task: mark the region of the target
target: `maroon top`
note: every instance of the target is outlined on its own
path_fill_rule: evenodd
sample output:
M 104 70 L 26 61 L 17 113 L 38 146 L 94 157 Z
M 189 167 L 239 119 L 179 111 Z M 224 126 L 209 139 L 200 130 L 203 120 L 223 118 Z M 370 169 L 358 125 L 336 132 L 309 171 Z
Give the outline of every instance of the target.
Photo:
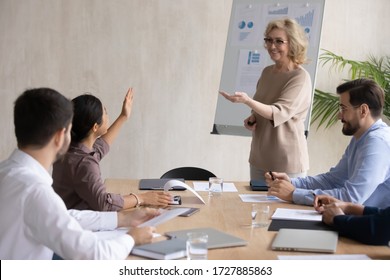
M 102 179 L 99 163 L 102 158 L 109 152 L 109 146 L 102 138 L 98 138 L 94 145 L 93 150 L 88 149 L 86 146 L 80 143 L 71 143 L 69 149 L 64 158 L 54 162 L 52 175 L 53 177 L 53 187 L 55 191 L 64 201 L 68 209 L 107 211 L 117 211 L 122 209 L 124 203 L 123 198 L 120 194 L 107 193 L 106 188 Z

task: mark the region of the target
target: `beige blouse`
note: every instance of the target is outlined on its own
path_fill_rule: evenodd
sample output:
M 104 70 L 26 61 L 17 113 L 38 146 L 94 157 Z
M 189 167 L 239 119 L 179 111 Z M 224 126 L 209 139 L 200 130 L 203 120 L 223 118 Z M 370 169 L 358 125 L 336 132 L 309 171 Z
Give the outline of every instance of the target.
M 304 68 L 300 67 L 288 72 L 273 72 L 273 66 L 268 66 L 263 71 L 258 83 L 254 99 L 265 104 L 272 105 L 273 115 L 274 120 L 272 121 L 265 119 L 254 112 L 256 119 L 256 129 L 253 133 L 249 162 L 257 168 L 267 171 L 270 170 L 279 172 L 296 173 L 306 172 L 309 167 L 309 159 L 304 125 L 311 101 L 312 85 L 310 76 Z

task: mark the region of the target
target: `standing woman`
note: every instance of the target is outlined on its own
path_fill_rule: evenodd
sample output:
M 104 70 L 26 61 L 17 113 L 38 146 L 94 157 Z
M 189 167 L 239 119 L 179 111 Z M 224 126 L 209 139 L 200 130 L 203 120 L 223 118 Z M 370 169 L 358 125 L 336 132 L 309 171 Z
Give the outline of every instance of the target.
M 306 62 L 306 55 L 308 43 L 303 28 L 294 20 L 286 18 L 272 21 L 268 24 L 264 36 L 265 47 L 275 64 L 265 67 L 258 81 L 256 92 L 252 100 L 245 92 L 235 92 L 232 96 L 224 92 L 220 92 L 225 98 L 232 102 L 245 104 L 252 109 L 252 114 L 244 120 L 244 126 L 252 132 L 252 142 L 249 160 L 251 180 L 264 180 L 264 173 L 271 171 L 283 171 L 291 177 L 304 177 L 309 167 L 309 161 L 304 124 L 311 101 L 312 86 L 310 75 L 301 65 Z
M 53 166 L 53 187 L 55 191 L 64 201 L 68 209 L 104 211 L 118 211 L 124 209 L 136 207 L 140 205 L 148 205 L 167 206 L 171 200 L 171 196 L 164 192 L 147 192 L 140 194 L 136 194 L 132 193 L 124 196 L 117 194 L 107 192 L 104 182 L 102 178 L 99 164 L 102 159 L 109 151 L 109 149 L 119 133 L 121 127 L 130 116 L 133 102 L 133 90 L 131 87 L 127 93 L 123 102 L 122 111 L 118 117 L 110 127 L 106 109 L 98 98 L 89 94 L 85 94 L 77 97 L 72 100 L 74 111 L 71 134 L 72 140 L 68 151 L 63 158 L 57 160 Z

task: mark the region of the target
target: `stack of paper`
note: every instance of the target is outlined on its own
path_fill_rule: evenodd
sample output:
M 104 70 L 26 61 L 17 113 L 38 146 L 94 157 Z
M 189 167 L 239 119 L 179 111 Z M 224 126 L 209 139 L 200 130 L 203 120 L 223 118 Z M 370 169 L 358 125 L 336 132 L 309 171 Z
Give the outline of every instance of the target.
M 272 214 L 272 219 L 287 220 L 311 221 L 322 221 L 322 215 L 317 212 L 318 211 L 312 210 L 295 209 L 277 208 L 273 215 Z

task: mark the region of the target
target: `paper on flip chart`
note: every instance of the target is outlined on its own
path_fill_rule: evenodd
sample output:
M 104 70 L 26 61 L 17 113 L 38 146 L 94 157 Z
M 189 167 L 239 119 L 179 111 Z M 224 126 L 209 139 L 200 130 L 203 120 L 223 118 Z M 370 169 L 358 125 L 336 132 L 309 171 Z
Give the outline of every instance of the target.
M 296 209 L 277 208 L 273 215 L 272 214 L 272 219 L 292 220 L 311 221 L 321 221 L 322 219 L 322 215 L 318 213 L 318 212 L 314 210 Z
M 204 205 L 205 203 L 205 202 L 201 196 L 192 188 L 188 185 L 181 181 L 177 180 L 169 180 L 164 186 L 164 191 L 166 192 L 168 191 L 175 186 L 180 186 L 185 188 L 195 195 Z

